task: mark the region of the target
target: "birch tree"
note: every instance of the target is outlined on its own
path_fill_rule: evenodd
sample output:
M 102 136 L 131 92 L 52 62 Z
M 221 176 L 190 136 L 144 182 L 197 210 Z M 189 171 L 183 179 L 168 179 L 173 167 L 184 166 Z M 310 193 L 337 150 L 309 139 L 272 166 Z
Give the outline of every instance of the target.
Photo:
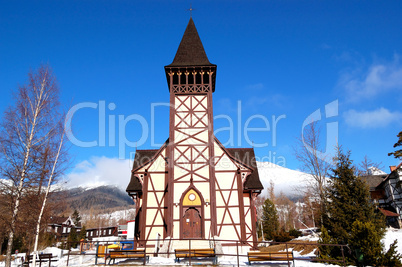
M 49 146 L 45 148 L 45 156 L 44 160 L 43 169 L 40 176 L 39 192 L 41 191 L 42 183 L 44 182 L 46 174 L 49 173 L 48 179 L 48 183 L 46 189 L 39 214 L 36 224 L 35 239 L 33 251 L 36 256 L 38 254 L 38 248 L 40 229 L 43 214 L 46 207 L 47 202 L 53 180 L 58 177 L 59 173 L 58 166 L 62 165 L 64 156 L 65 156 L 63 147 L 64 143 L 65 133 L 65 123 L 61 130 L 59 136 L 58 134 L 54 135 L 56 140 L 57 140 L 60 135 L 60 138 L 57 150 L 55 152 L 55 157 L 53 161 L 50 173 L 46 170 L 46 164 L 48 160 L 49 154 L 53 151 Z M 36 257 L 33 257 L 33 266 L 36 266 Z
M 1 165 L 0 169 L 2 177 L 8 180 L 13 189 L 13 198 L 6 257 L 6 267 L 11 266 L 11 257 L 13 241 L 15 233 L 15 228 L 20 208 L 21 200 L 24 194 L 24 190 L 38 181 L 38 169 L 41 169 L 39 161 L 41 148 L 46 147 L 50 139 L 57 133 L 57 124 L 59 120 L 59 92 L 55 77 L 48 65 L 42 65 L 35 71 L 28 72 L 28 80 L 27 84 L 19 87 L 14 94 L 14 104 L 5 111 L 0 130 L 0 141 Z

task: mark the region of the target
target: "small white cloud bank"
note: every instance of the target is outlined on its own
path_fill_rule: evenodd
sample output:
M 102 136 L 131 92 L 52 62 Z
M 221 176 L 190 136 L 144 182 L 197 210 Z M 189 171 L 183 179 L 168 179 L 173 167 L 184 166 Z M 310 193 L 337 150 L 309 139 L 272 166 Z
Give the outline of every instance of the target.
M 73 169 L 67 176 L 67 180 L 66 185 L 69 188 L 76 187 L 80 187 L 91 188 L 100 186 L 105 185 L 115 185 L 122 189 L 126 190 L 125 189 L 130 181 L 131 168 L 129 160 L 123 160 L 115 158 L 99 157 L 91 157 L 90 159 L 78 163 Z
M 261 90 L 265 87 L 264 86 L 262 83 L 255 83 L 257 84 L 253 84 L 246 86 L 247 91 L 248 90 L 258 90 L 256 91 Z
M 363 128 L 378 128 L 385 127 L 392 123 L 402 121 L 402 113 L 396 111 L 392 112 L 385 108 L 382 107 L 375 110 L 369 111 L 357 111 L 353 109 L 346 111 L 343 115 L 345 121 L 348 125 L 352 127 Z
M 397 90 L 402 91 L 402 65 L 399 60 L 399 56 L 395 54 L 393 62 L 381 64 L 373 64 L 368 70 L 368 71 L 358 77 L 357 72 L 351 73 L 345 73 L 341 79 L 340 83 L 345 89 L 349 100 L 354 101 L 358 101 L 364 99 L 369 99 L 388 91 L 393 91 Z

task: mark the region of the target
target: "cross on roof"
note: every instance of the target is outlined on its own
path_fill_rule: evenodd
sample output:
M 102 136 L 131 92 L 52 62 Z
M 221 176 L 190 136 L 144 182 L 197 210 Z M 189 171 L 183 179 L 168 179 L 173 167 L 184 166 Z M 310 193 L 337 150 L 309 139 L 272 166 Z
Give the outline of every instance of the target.
M 190 4 L 190 8 L 186 10 L 190 12 L 190 18 L 192 18 L 192 11 L 195 9 L 192 8 L 192 4 Z

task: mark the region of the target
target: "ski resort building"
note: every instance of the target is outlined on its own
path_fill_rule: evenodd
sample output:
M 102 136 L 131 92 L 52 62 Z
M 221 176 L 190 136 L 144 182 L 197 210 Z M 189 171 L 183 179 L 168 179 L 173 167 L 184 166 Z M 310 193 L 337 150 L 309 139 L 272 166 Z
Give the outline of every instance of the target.
M 256 245 L 256 217 L 255 200 L 263 188 L 260 181 L 253 148 L 225 148 L 213 135 L 213 96 L 217 69 L 216 65 L 210 63 L 192 19 L 190 19 L 172 63 L 164 67 L 170 96 L 170 122 L 169 137 L 163 146 L 156 150 L 136 150 L 130 181 L 126 191 L 135 201 L 136 211 L 135 237 L 139 247 L 146 247 L 150 250 L 155 247 L 154 239 L 195 240 L 220 240 L 223 247 L 234 244 L 223 240 L 241 241 L 244 247 L 250 248 Z
M 402 163 L 397 166 L 390 166 L 390 174 L 372 174 L 362 177 L 369 185 L 370 189 L 371 198 L 378 207 L 380 212 L 382 212 L 386 218 L 387 222 L 387 225 L 397 228 L 402 228 L 402 183 L 401 179 L 402 171 Z

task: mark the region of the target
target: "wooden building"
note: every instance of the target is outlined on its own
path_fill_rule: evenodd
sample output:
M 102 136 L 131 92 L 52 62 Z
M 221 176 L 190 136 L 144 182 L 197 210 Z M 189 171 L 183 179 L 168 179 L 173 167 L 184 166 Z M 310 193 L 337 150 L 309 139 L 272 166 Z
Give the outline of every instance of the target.
M 402 183 L 401 179 L 402 171 L 402 163 L 397 166 L 390 166 L 390 174 L 373 175 L 369 175 L 361 177 L 368 183 L 370 190 L 371 198 L 377 206 L 381 212 L 385 215 L 387 221 L 387 225 L 397 228 L 402 228 Z
M 256 210 L 254 204 L 263 187 L 260 181 L 253 148 L 225 148 L 213 135 L 213 109 L 212 98 L 215 87 L 217 66 L 210 63 L 192 19 L 190 19 L 172 63 L 164 67 L 170 95 L 170 122 L 169 137 L 163 146 L 156 150 L 136 150 L 130 182 L 126 191 L 134 199 L 137 209 L 135 235 L 138 240 L 155 239 L 159 234 L 162 238 L 187 239 L 204 239 L 245 241 L 241 244 L 247 247 L 256 246 Z M 139 242 L 139 244 L 151 248 L 155 245 L 151 242 Z
M 90 228 L 86 230 L 86 238 L 91 241 L 95 241 L 99 240 L 104 241 L 113 240 L 118 240 L 118 227 L 116 226 L 106 226 L 104 227 Z
M 81 224 L 77 225 L 74 222 L 71 217 L 51 217 L 50 219 L 50 223 L 48 223 L 47 232 L 48 233 L 54 234 L 55 240 L 58 241 L 66 241 L 70 233 L 74 227 L 78 234 L 81 230 Z

